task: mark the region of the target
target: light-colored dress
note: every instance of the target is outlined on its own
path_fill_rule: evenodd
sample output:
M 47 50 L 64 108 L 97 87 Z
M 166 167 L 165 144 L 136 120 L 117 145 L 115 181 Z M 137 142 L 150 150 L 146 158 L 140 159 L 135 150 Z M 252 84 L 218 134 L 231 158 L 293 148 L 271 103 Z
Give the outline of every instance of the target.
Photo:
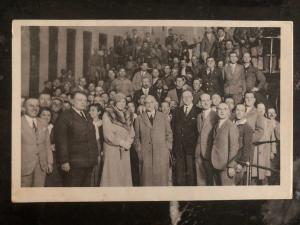
M 104 150 L 104 163 L 100 186 L 106 187 L 110 187 L 119 186 L 126 187 L 133 186 L 132 181 L 131 167 L 130 160 L 130 151 L 125 149 L 120 146 L 122 141 L 133 143 L 134 131 L 132 124 L 128 129 L 121 125 L 112 121 L 107 112 L 105 112 L 102 119 L 103 123 L 103 128 L 104 142 L 103 146 Z

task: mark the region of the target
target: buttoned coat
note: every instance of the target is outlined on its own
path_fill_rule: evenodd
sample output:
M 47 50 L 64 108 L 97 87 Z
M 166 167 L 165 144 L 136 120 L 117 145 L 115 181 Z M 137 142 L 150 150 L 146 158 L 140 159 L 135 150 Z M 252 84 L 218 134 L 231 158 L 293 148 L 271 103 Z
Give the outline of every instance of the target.
M 224 69 L 225 74 L 223 75 L 225 76 L 224 91 L 225 95 L 236 95 L 240 94 L 242 95 L 246 90 L 245 75 L 244 68 L 242 65 L 236 64 L 233 74 L 231 68 L 231 66 L 230 65 L 226 65 Z
M 37 135 L 34 131 L 33 128 L 31 128 L 26 119 L 24 115 L 21 118 L 21 175 L 23 176 L 30 175 L 34 170 L 34 169 L 39 162 L 42 170 L 46 173 L 48 163 L 49 164 L 53 164 L 53 158 L 51 146 L 50 141 L 50 136 L 47 125 L 45 122 L 38 118 L 37 119 Z
M 200 77 L 202 78 L 203 84 L 202 88 L 204 91 L 205 92 L 211 95 L 216 94 L 216 93 L 222 96 L 223 96 L 224 92 L 224 82 L 221 70 L 217 68 L 214 68 L 214 70 L 208 74 L 207 73 L 207 68 L 204 68 L 200 73 Z
M 156 111 L 155 116 L 153 120 L 153 125 L 152 125 L 146 112 L 136 118 L 135 123 L 135 148 L 139 156 L 141 172 L 141 186 L 164 186 L 168 185 L 168 179 L 170 156 L 170 152 L 172 148 L 173 136 L 168 117 L 164 114 L 162 112 Z
M 56 147 L 58 163 L 62 164 L 67 162 L 70 163 L 71 167 L 82 168 L 93 167 L 97 162 L 98 151 L 95 128 L 93 124 L 92 119 L 87 112 L 85 114 L 87 121 L 83 118 L 72 108 L 69 110 L 67 110 L 61 113 L 56 122 L 54 127 L 55 141 L 55 147 Z
M 233 160 L 236 155 L 237 155 L 239 147 L 239 132 L 237 127 L 236 126 L 231 120 L 227 119 L 219 128 L 219 122 L 215 125 L 214 130 L 214 139 L 212 148 L 211 159 L 213 167 L 218 170 L 225 170 L 229 167 L 234 167 L 236 164 L 235 160 Z

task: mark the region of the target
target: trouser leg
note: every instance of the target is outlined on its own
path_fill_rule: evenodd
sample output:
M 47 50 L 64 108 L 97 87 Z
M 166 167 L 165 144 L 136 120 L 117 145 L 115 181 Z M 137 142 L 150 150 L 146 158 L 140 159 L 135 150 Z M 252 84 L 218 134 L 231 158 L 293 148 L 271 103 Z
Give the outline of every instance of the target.
M 40 164 L 37 164 L 34 170 L 33 175 L 33 187 L 44 187 L 45 185 L 46 176 L 46 172 L 42 170 Z

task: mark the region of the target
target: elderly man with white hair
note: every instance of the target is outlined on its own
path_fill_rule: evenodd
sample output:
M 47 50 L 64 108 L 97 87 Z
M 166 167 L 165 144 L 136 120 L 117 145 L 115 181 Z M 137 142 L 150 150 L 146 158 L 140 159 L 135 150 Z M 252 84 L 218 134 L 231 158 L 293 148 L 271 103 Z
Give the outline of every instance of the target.
M 152 95 L 148 95 L 145 99 L 145 105 L 146 111 L 137 117 L 135 123 L 135 148 L 137 152 L 139 157 L 140 169 L 140 186 L 167 186 L 168 184 L 169 165 L 173 139 L 172 132 L 169 121 L 168 116 L 161 112 L 157 110 L 158 106 L 156 99 Z

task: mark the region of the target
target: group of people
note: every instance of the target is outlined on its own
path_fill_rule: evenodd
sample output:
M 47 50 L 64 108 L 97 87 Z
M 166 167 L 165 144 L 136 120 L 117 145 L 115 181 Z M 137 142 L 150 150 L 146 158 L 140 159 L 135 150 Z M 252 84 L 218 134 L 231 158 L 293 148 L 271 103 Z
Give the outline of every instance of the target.
M 207 28 L 198 52 L 196 44 L 192 46 L 185 43 L 181 34 L 179 40 L 170 28 L 164 47 L 157 40 L 153 41 L 147 32 L 143 40 L 137 36 L 134 28 L 132 37 L 128 36 L 127 42 L 119 50 L 122 60 L 112 61 L 101 67 L 96 63 L 99 58 L 92 56 L 89 73 L 75 81 L 71 70 L 62 70 L 62 74 L 53 81 L 46 81 L 44 90 L 37 96 L 22 97 L 21 187 L 50 187 L 65 186 L 69 187 L 92 186 L 169 186 L 256 185 L 279 184 L 279 160 L 280 156 L 279 141 L 279 126 L 276 110 L 269 102 L 265 92 L 266 79 L 262 71 L 258 69 L 253 60 L 261 33 L 258 28 L 235 28 L 233 41 L 223 28 Z M 168 49 L 167 60 L 161 55 L 157 54 L 153 58 L 153 50 L 149 51 L 150 57 L 145 53 L 150 44 L 151 48 Z M 135 60 L 139 66 L 134 69 L 127 66 Z M 236 44 L 234 49 L 227 46 L 227 40 Z

